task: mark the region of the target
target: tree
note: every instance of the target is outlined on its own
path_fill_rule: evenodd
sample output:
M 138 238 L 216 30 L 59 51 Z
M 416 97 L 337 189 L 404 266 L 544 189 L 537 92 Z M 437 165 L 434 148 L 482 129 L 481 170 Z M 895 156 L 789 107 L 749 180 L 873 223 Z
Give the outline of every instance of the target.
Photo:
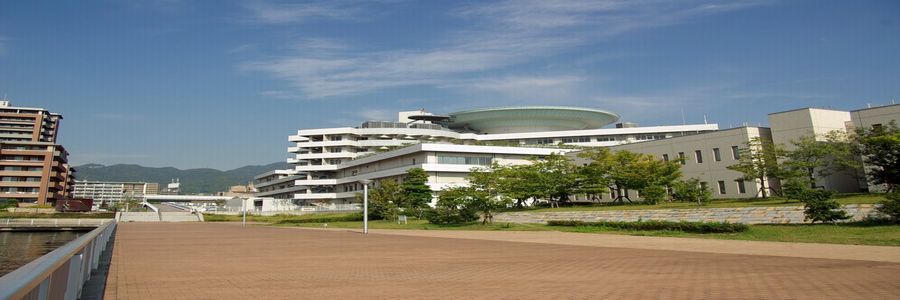
M 894 222 L 900 221 L 900 191 L 894 191 L 886 195 L 887 200 L 886 200 L 880 202 L 881 206 L 878 207 L 878 211 L 887 216 Z
M 767 190 L 771 188 L 766 186 L 766 181 L 771 178 L 775 179 L 789 177 L 787 172 L 778 161 L 786 157 L 786 151 L 769 141 L 755 137 L 746 143 L 746 147 L 740 149 L 738 163 L 727 167 L 729 169 L 743 173 L 743 179 L 758 181 L 760 184 L 760 192 L 763 199 L 768 197 Z
M 421 168 L 413 168 L 408 170 L 405 179 L 401 185 L 402 195 L 402 203 L 398 204 L 403 207 L 405 211 L 413 214 L 418 218 L 424 217 L 424 212 L 429 208 L 433 198 L 431 188 L 427 185 L 428 179 L 428 174 Z
M 857 153 L 861 155 L 867 167 L 867 174 L 875 184 L 886 184 L 888 192 L 895 191 L 900 184 L 900 130 L 893 120 L 889 124 L 870 128 L 862 128 L 857 131 L 857 141 L 859 145 Z
M 821 141 L 816 135 L 806 135 L 790 142 L 794 145 L 794 150 L 786 152 L 788 158 L 786 165 L 789 169 L 797 174 L 804 174 L 808 180 L 811 188 L 816 188 L 816 177 L 826 177 L 838 171 L 852 169 L 860 167 L 859 161 L 857 161 L 853 152 L 853 147 L 850 139 L 845 133 L 836 130 L 830 132 L 823 136 Z
M 628 197 L 627 190 L 636 190 L 651 197 L 644 197 L 651 203 L 655 203 L 664 198 L 665 194 L 658 193 L 660 189 L 664 189 L 680 177 L 680 164 L 674 161 L 668 162 L 657 159 L 652 155 L 625 151 L 619 151 L 613 152 L 606 148 L 596 148 L 586 150 L 578 155 L 592 161 L 578 170 L 580 181 L 579 187 L 583 190 L 598 192 L 604 191 L 602 185 L 616 192 L 616 197 L 614 201 L 623 202 L 632 200 Z
M 828 190 L 812 189 L 808 189 L 803 194 L 804 212 L 806 220 L 811 220 L 814 224 L 816 221 L 832 223 L 839 220 L 844 220 L 849 218 L 846 212 L 840 209 L 841 207 L 839 203 L 833 199 L 834 193 Z
M 140 208 L 141 202 L 130 193 L 124 195 L 122 199 L 113 203 L 109 205 L 109 209 L 113 211 L 125 211 L 126 209 L 129 211 L 139 210 Z
M 678 180 L 672 184 L 672 195 L 675 200 L 686 202 L 697 202 L 699 206 L 710 200 L 712 194 L 710 190 L 702 185 L 698 178 L 692 178 L 687 180 Z
M 537 187 L 536 192 L 539 192 L 539 196 L 546 197 L 551 204 L 551 206 L 555 204 L 558 208 L 560 202 L 567 202 L 569 195 L 574 194 L 577 184 L 576 168 L 568 157 L 558 154 L 553 153 L 541 159 L 537 158 L 531 158 L 532 164 L 537 172 L 537 176 L 533 179 Z
M 467 187 L 452 187 L 444 190 L 440 193 L 439 197 L 434 209 L 429 211 L 426 215 L 427 220 L 431 223 L 436 224 L 459 224 L 473 221 L 478 219 L 478 215 L 470 204 L 471 200 L 471 188 Z
M 502 166 L 495 164 L 491 167 L 498 177 L 497 186 L 498 191 L 503 195 L 508 198 L 515 201 L 515 206 L 521 208 L 525 206 L 528 199 L 536 199 L 543 195 L 542 187 L 539 181 L 534 179 L 541 176 L 538 166 L 531 164 Z
M 377 182 L 377 186 L 369 190 L 369 203 L 370 208 L 369 213 L 370 217 L 377 219 L 393 220 L 396 219 L 400 212 L 399 207 L 403 200 L 403 196 L 400 187 L 394 179 L 382 179 Z
M 481 214 L 483 218 L 483 224 L 488 223 L 492 223 L 493 217 L 493 212 L 506 206 L 510 202 L 508 197 L 502 193 L 502 188 L 510 186 L 505 180 L 515 180 L 518 178 L 509 178 L 504 176 L 509 174 L 510 168 L 495 163 L 488 167 L 477 167 L 472 169 L 467 179 L 469 186 L 461 191 L 466 197 L 465 205 L 470 209 Z

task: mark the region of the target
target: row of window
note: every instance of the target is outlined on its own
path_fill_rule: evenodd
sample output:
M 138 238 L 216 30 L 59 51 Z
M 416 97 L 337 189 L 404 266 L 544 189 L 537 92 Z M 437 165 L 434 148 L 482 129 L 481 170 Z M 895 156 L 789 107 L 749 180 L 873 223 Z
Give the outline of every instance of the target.
M 746 187 L 744 179 L 740 179 L 735 181 L 737 189 L 739 194 L 742 194 L 746 193 Z M 718 191 L 719 194 L 723 195 L 727 194 L 726 183 L 725 181 L 717 181 L 717 185 Z M 706 189 L 706 182 L 701 182 L 701 186 Z
M 41 177 L 31 177 L 9 176 L 2 176 L 1 178 L 0 176 L 0 181 L 7 182 L 39 182 L 41 181 Z
M 694 161 L 697 163 L 703 163 L 704 161 L 703 154 L 702 150 L 694 150 Z M 732 159 L 736 160 L 740 159 L 740 150 L 738 146 L 732 146 L 731 151 Z M 722 161 L 722 158 L 720 148 L 713 148 L 713 159 L 717 162 Z M 678 158 L 683 166 L 687 160 L 684 152 L 678 152 Z M 669 154 L 663 154 L 661 158 L 665 161 L 669 161 Z
M 0 187 L 0 193 L 37 193 L 39 192 L 39 188 L 35 187 Z
M 0 171 L 16 171 L 35 172 L 42 171 L 43 168 L 39 166 L 0 166 Z
M 492 158 L 488 157 L 481 157 L 459 156 L 452 156 L 438 155 L 437 159 L 439 164 L 452 164 L 475 165 L 490 165 L 492 162 Z
M 12 155 L 2 155 L 1 157 L 0 155 L 0 160 L 22 161 L 43 161 L 44 157 L 42 156 L 34 156 Z

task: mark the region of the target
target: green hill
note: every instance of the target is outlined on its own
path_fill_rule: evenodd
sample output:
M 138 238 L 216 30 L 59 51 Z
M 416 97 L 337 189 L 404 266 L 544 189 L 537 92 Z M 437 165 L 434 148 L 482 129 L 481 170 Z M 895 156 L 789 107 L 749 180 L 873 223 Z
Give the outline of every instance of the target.
M 146 167 L 130 164 L 120 164 L 108 166 L 97 164 L 87 164 L 75 167 L 77 180 L 113 181 L 128 181 L 151 182 L 159 183 L 162 188 L 174 178 L 180 179 L 182 193 L 188 194 L 195 193 L 213 193 L 227 190 L 230 186 L 247 184 L 254 176 L 277 169 L 287 169 L 292 167 L 284 161 L 261 166 L 246 166 L 232 170 L 224 171 L 209 168 L 189 169 L 183 170 L 171 167 Z

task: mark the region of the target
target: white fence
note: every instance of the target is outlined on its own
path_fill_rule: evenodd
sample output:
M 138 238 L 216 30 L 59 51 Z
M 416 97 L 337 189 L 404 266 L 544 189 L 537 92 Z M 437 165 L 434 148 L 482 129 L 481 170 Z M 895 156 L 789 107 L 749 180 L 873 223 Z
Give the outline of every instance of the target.
M 26 219 L 9 218 L 5 219 L 0 219 L 0 227 L 23 227 L 21 228 L 33 227 L 37 228 L 42 227 L 46 227 L 50 228 L 55 227 L 75 227 L 98 226 L 114 221 L 111 219 L 56 219 L 46 218 Z
M 85 283 L 90 279 L 92 272 L 98 268 L 101 253 L 106 249 L 109 239 L 114 233 L 116 222 L 112 220 L 105 220 L 104 224 L 96 229 L 76 239 L 0 278 L 0 299 L 78 299 Z

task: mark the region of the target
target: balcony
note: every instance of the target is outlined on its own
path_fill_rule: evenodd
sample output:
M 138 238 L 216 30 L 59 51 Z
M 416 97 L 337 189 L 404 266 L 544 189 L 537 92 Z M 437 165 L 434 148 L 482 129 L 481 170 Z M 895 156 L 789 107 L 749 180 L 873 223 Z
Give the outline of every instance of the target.
M 296 193 L 293 198 L 296 199 L 308 200 L 313 199 L 332 199 L 351 198 L 355 198 L 357 193 L 361 193 L 361 191 L 356 191 L 354 192 L 330 193 Z
M 326 185 L 336 185 L 337 183 L 337 179 L 298 179 L 293 183 L 297 186 L 305 186 Z
M 327 152 L 319 153 L 297 154 L 294 158 L 299 160 L 312 159 L 319 159 L 340 158 L 352 158 L 358 155 L 354 152 L 333 152 L 335 153 Z
M 338 169 L 338 165 L 306 165 L 304 166 L 297 166 L 296 165 L 295 170 L 303 172 L 304 171 L 331 171 L 336 170 Z

